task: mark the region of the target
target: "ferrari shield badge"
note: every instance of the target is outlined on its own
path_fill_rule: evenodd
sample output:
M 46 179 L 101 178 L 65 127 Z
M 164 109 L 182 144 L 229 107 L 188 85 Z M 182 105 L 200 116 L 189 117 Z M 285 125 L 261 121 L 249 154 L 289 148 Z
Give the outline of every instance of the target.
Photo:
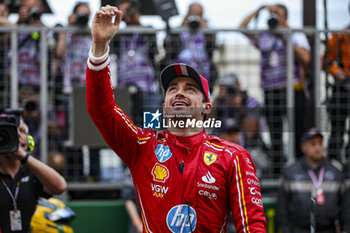
M 215 162 L 217 158 L 217 155 L 211 152 L 205 152 L 204 155 L 204 161 L 208 166 Z

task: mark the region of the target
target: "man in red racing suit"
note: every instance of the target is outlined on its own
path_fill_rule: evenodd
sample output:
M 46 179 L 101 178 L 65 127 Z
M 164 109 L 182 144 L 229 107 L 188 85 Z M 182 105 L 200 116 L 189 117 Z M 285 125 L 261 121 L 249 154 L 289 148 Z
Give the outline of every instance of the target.
M 255 166 L 248 152 L 240 146 L 228 142 L 214 136 L 209 136 L 203 128 L 196 129 L 194 134 L 185 129 L 173 128 L 169 127 L 168 131 L 157 131 L 149 129 L 143 129 L 136 127 L 116 104 L 110 82 L 108 43 L 118 30 L 121 16 L 121 12 L 115 7 L 107 6 L 100 9 L 94 17 L 92 30 L 93 44 L 89 55 L 87 73 L 87 84 L 86 91 L 88 112 L 108 144 L 125 163 L 130 169 L 135 187 L 141 212 L 144 232 L 162 233 L 167 232 L 226 232 L 227 221 L 231 210 L 232 212 L 237 232 L 266 232 L 266 224 L 260 190 L 260 184 L 255 172 Z M 165 91 L 165 108 L 186 110 L 203 105 L 207 109 L 211 108 L 208 92 L 208 82 L 189 66 L 176 64 L 168 67 L 162 74 L 162 84 Z M 177 77 L 170 77 L 172 73 L 180 72 Z

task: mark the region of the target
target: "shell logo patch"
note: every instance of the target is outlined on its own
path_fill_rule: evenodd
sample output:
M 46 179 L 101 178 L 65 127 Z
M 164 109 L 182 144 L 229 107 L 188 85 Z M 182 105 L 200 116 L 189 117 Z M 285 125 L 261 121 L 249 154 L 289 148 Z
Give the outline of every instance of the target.
M 168 168 L 163 165 L 156 163 L 153 168 L 152 171 L 153 180 L 156 181 L 164 183 L 169 177 L 169 172 Z
M 217 155 L 211 152 L 205 152 L 204 155 L 204 161 L 208 166 L 215 162 L 217 158 Z

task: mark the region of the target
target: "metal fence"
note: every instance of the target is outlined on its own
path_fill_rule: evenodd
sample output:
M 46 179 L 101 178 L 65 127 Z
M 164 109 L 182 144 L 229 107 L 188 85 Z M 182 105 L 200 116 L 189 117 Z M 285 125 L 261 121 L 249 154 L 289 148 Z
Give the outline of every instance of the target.
M 64 80 L 67 70 L 65 66 L 72 58 L 67 56 L 58 57 L 56 49 L 61 32 L 72 36 L 71 43 L 74 43 L 74 32 L 89 38 L 89 31 L 73 28 L 19 27 L 1 28 L 0 43 L 1 62 L 0 62 L 2 102 L 3 107 L 14 108 L 21 106 L 31 113 L 35 110 L 37 115 L 27 115 L 28 121 L 34 125 L 35 132 L 30 132 L 40 139 L 36 142 L 41 161 L 59 166 L 53 160 L 54 154 L 61 154 L 65 159 L 64 167 L 58 167 L 68 180 L 70 190 L 92 189 L 97 190 L 121 188 L 123 165 L 100 139 L 97 133 L 86 114 L 84 94 L 84 82 L 71 80 L 67 87 Z M 296 30 L 292 29 L 278 30 L 274 32 L 285 36 L 286 50 L 286 77 L 287 83 L 285 91 L 286 109 L 285 119 L 283 123 L 282 142 L 281 159 L 275 160 L 270 156 L 271 148 L 271 135 L 266 122 L 264 100 L 264 91 L 261 86 L 260 73 L 261 56 L 259 51 L 244 35 L 257 35 L 268 31 L 260 30 L 230 29 L 204 29 L 204 37 L 182 37 L 178 35 L 188 29 L 173 30 L 169 32 L 147 28 L 128 28 L 121 31 L 110 44 L 112 80 L 113 85 L 120 81 L 122 68 L 117 61 L 123 58 L 122 44 L 131 43 L 134 35 L 138 35 L 136 43 L 142 42 L 147 45 L 147 51 L 143 51 L 151 60 L 154 69 L 151 94 L 129 84 L 122 90 L 121 98 L 127 111 L 138 125 L 142 126 L 142 111 L 147 107 L 160 108 L 162 99 L 158 79 L 161 69 L 175 60 L 184 47 L 182 43 L 189 39 L 206 40 L 205 48 L 210 64 L 209 75 L 213 97 L 220 98 L 220 82 L 233 73 L 239 78 L 239 89 L 258 103 L 259 114 L 253 116 L 258 118 L 259 128 L 253 130 L 263 142 L 249 151 L 257 163 L 261 165 L 261 176 L 263 185 L 277 185 L 274 169 L 283 167 L 284 163 L 296 157 L 299 142 L 295 141 L 295 113 L 298 109 L 295 102 L 294 79 L 294 57 L 292 35 L 298 31 L 307 35 L 312 46 L 312 72 L 307 72 L 313 85 L 311 93 L 314 103 L 301 111 L 313 113 L 308 126 L 314 126 L 325 134 L 325 145 L 327 145 L 329 130 L 329 122 L 326 109 L 326 101 L 329 92 L 324 73 L 321 69 L 324 31 L 313 29 Z M 23 35 L 30 35 L 27 40 L 34 40 L 35 47 L 27 49 L 28 54 L 36 52 L 40 77 L 38 86 L 22 83 L 23 73 L 19 72 L 21 65 L 21 47 L 26 46 L 23 40 Z M 231 128 L 244 135 L 251 132 L 245 128 Z M 88 56 L 88 49 L 83 49 L 81 44 L 77 53 Z M 229 109 L 230 106 L 217 105 L 213 107 L 220 112 L 220 108 Z M 74 53 L 68 42 L 66 53 Z M 342 31 L 327 31 L 327 33 L 349 33 Z M 79 142 L 79 138 L 86 138 L 87 143 Z M 136 52 L 129 48 L 129 56 Z M 226 116 L 221 114 L 221 120 L 226 121 Z M 223 132 L 212 131 L 218 134 Z

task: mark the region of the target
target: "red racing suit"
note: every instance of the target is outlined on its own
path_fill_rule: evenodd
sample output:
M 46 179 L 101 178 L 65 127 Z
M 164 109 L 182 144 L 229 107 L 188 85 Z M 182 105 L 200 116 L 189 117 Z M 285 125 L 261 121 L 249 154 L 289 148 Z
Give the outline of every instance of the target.
M 214 136 L 209 136 L 205 131 L 190 137 L 182 137 L 176 136 L 168 131 L 157 131 L 149 129 L 142 129 L 135 126 L 120 108 L 116 105 L 110 81 L 109 59 L 108 52 L 100 58 L 93 57 L 91 51 L 88 62 L 86 95 L 88 112 L 108 144 L 130 169 L 133 179 L 141 212 L 144 232 L 162 233 L 167 232 L 191 232 L 212 233 L 225 232 L 230 211 L 232 211 L 235 224 L 238 233 L 249 232 L 266 232 L 266 224 L 260 190 L 260 184 L 255 172 L 255 166 L 248 152 L 240 146 L 233 144 Z

